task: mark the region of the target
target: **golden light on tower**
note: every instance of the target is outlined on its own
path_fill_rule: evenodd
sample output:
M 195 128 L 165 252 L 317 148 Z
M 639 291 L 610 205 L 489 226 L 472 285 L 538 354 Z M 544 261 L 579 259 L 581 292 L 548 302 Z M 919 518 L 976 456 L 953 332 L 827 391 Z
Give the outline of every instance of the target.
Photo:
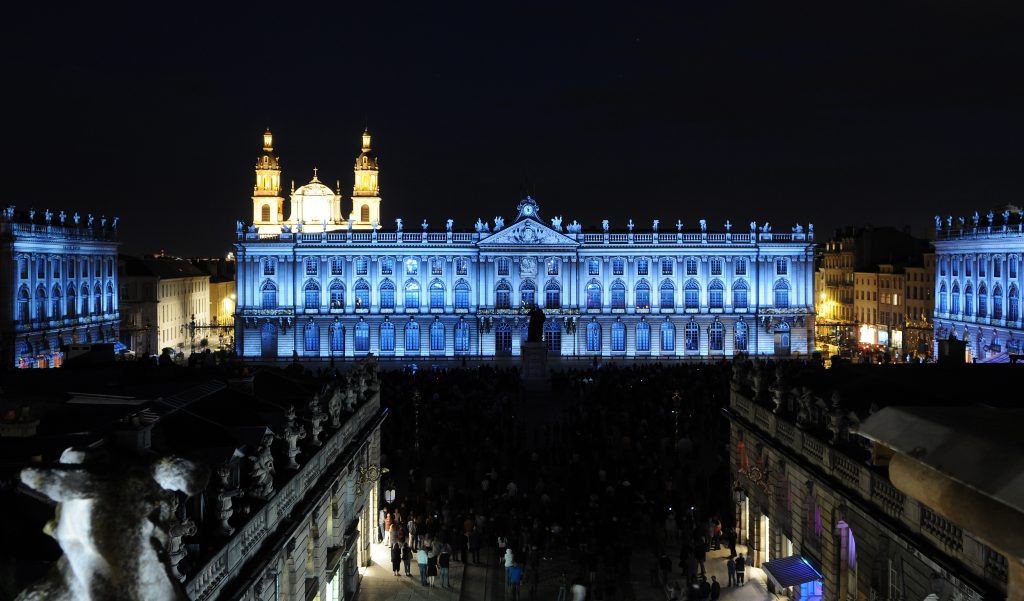
M 266 152 L 272 152 L 273 148 L 273 137 L 271 132 L 269 128 L 268 128 L 263 135 L 263 150 Z
M 367 128 L 362 135 L 362 151 L 365 152 L 371 150 L 371 136 Z

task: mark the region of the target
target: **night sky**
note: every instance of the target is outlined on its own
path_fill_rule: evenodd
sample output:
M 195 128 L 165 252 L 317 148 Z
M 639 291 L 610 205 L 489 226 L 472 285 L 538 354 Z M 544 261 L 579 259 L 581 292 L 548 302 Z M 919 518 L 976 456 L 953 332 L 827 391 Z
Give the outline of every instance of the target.
M 8 182 L 2 203 L 120 216 L 124 252 L 223 256 L 232 246 L 235 219 L 251 220 L 250 197 L 263 128 L 272 127 L 286 182 L 308 182 L 315 165 L 329 185 L 341 178 L 347 212 L 360 133 L 368 123 L 380 158 L 384 231 L 394 231 L 394 217 L 439 228 L 449 216 L 467 230 L 477 217 L 514 216 L 515 203 L 527 190 L 540 202 L 542 214 L 597 227 L 603 217 L 620 229 L 631 216 L 639 227 L 705 218 L 714 229 L 727 218 L 738 224 L 769 219 L 777 231 L 812 220 L 821 239 L 842 224 L 911 225 L 920 235 L 930 227 L 934 213 L 964 213 L 1021 200 L 1023 3 L 954 2 L 882 3 L 671 2 L 659 3 L 400 3 L 379 1 L 314 8 L 278 3 L 271 9 L 168 8 L 165 12 L 106 11 L 96 2 L 71 11 L 35 1 L 27 14 L 6 13 L 0 28 L 4 115 L 2 158 Z

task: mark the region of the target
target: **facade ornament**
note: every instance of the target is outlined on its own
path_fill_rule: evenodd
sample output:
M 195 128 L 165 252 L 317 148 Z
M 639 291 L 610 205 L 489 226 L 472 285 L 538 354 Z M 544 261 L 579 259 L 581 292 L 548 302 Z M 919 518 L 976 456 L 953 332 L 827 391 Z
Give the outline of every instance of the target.
M 355 378 L 353 374 L 349 373 L 346 377 L 345 382 L 345 389 L 344 404 L 345 410 L 350 412 L 354 410 L 357 404 L 357 396 Z
M 794 227 L 793 228 L 793 233 L 795 233 L 799 234 L 803 232 L 803 229 L 801 225 L 802 224 L 796 223 Z
M 423 232 L 426 232 L 429 226 L 428 222 L 424 219 L 421 225 Z
M 962 215 L 958 218 L 959 220 L 959 224 L 962 229 L 965 225 L 965 219 Z M 975 218 L 975 227 L 977 224 L 977 218 Z
M 727 220 L 724 225 L 725 230 L 730 233 L 732 225 L 730 221 L 728 220 Z
M 952 228 L 953 218 L 951 215 L 948 215 L 946 219 L 947 228 Z
M 62 225 L 65 223 L 66 219 L 67 216 L 65 211 L 61 210 L 59 214 L 58 213 L 59 220 Z M 116 222 L 116 217 L 115 219 L 115 224 Z
M 494 225 L 495 223 L 494 231 L 497 232 L 504 228 L 504 218 L 500 216 L 494 216 Z
M 807 230 L 809 235 L 813 235 L 814 231 L 814 224 L 812 223 L 808 223 Z
M 47 524 L 47 533 L 54 538 L 64 553 L 63 559 L 42 579 L 31 585 L 17 597 L 23 601 L 42 601 L 80 599 L 113 599 L 135 601 L 154 599 L 186 599 L 180 584 L 173 579 L 165 561 L 175 543 L 191 532 L 174 528 L 167 506 L 161 502 L 159 512 L 154 515 L 154 501 L 174 496 L 169 490 L 191 495 L 202 491 L 208 475 L 200 466 L 178 458 L 164 458 L 145 466 L 130 465 L 126 466 L 98 465 L 83 451 L 68 449 L 62 454 L 58 468 L 26 468 L 21 471 L 20 480 L 26 486 L 55 501 L 54 519 Z
M 49 209 L 45 209 L 44 212 L 44 217 L 45 223 L 50 224 L 52 220 L 53 214 Z
M 574 219 L 572 223 L 567 226 L 567 230 L 569 233 L 578 234 L 582 232 L 582 225 L 578 221 Z
M 771 223 L 766 221 L 762 226 L 761 229 L 762 233 L 769 233 L 771 232 L 771 228 L 770 224 Z
M 285 414 L 286 424 L 281 437 L 286 441 L 288 446 L 287 451 L 287 455 L 289 462 L 286 469 L 296 470 L 300 467 L 296 458 L 301 451 L 298 447 L 298 441 L 305 438 L 306 434 L 304 426 L 296 423 L 296 413 L 294 407 L 290 404 Z
M 796 418 L 798 427 L 805 427 L 811 422 L 811 408 L 814 403 L 814 399 L 813 394 L 810 388 L 803 386 L 800 394 L 798 398 L 798 410 Z
M 988 224 L 990 227 L 993 225 L 994 219 L 994 212 L 991 210 L 989 210 L 986 216 L 987 218 Z
M 450 233 L 451 231 L 452 233 L 453 223 L 453 219 L 448 218 L 446 222 L 446 231 Z
M 396 232 L 401 233 L 403 230 L 403 221 L 400 217 L 395 219 L 396 228 Z
M 268 499 L 273 493 L 273 477 L 276 472 L 272 451 L 272 444 L 275 438 L 274 434 L 268 432 L 264 435 L 255 455 L 247 456 L 251 464 L 249 475 L 250 482 L 248 490 L 249 496 L 262 500 Z
M 661 220 L 655 219 L 654 219 L 652 223 L 652 229 L 655 234 L 656 232 L 657 234 L 660 221 Z
M 1008 224 L 1010 219 L 1010 212 L 1009 210 L 1005 210 L 1002 212 L 1002 216 L 1004 225 Z
M 609 228 L 609 221 L 605 219 L 606 220 L 602 220 L 602 227 L 604 232 L 608 234 Z
M 230 478 L 231 472 L 231 467 L 229 463 L 225 462 L 218 467 L 216 472 L 218 479 L 217 488 L 218 518 L 221 522 L 219 526 L 219 533 L 224 536 L 231 536 L 234 532 L 234 528 L 230 526 L 229 520 L 233 513 L 233 497 L 239 496 L 240 492 L 237 488 L 231 486 Z
M 632 219 L 630 219 L 627 225 L 629 232 L 632 232 L 634 228 L 634 224 Z
M 935 227 L 936 231 L 940 231 L 942 227 L 942 221 L 940 216 L 935 214 L 934 218 L 935 222 Z
M 162 519 L 166 525 L 167 537 L 167 555 L 171 574 L 181 582 L 185 582 L 186 576 L 180 572 L 178 566 L 187 553 L 182 544 L 182 537 L 195 535 L 197 531 L 196 524 L 191 520 L 179 518 L 178 514 L 179 501 L 177 495 L 170 495 L 170 500 L 162 502 Z
M 702 233 L 706 232 L 707 230 L 707 224 L 705 219 L 700 219 L 699 222 L 699 226 Z
M 31 207 L 28 213 L 29 215 L 29 220 L 30 222 L 34 222 L 34 218 L 36 211 L 32 208 Z
M 755 233 L 757 229 L 757 225 L 756 221 L 751 221 L 749 225 L 751 233 Z
M 328 225 L 328 219 L 324 216 L 321 221 L 322 229 L 322 233 L 326 233 Z
M 562 232 L 562 217 L 560 214 L 559 216 L 553 217 L 550 220 L 553 229 L 558 232 Z
M 342 405 L 342 398 L 341 387 L 336 385 L 333 388 L 328 404 L 328 412 L 330 419 L 331 428 L 338 429 L 341 425 L 340 421 Z M 326 392 L 326 386 L 324 392 Z
M 14 215 L 15 205 L 9 205 L 4 209 L 3 214 L 4 218 L 8 220 L 12 220 Z
M 307 415 L 311 425 L 310 432 L 311 444 L 316 447 L 322 446 L 322 442 L 319 440 L 319 436 L 323 430 L 322 423 L 328 418 L 327 414 L 323 412 L 318 394 L 314 394 L 307 405 Z
M 106 215 L 101 215 L 100 223 L 102 228 L 106 229 L 107 219 L 105 216 Z
M 73 216 L 73 220 L 76 226 L 80 224 L 80 216 L 76 211 Z
M 976 228 L 978 226 L 980 219 L 980 217 L 978 211 L 975 211 L 972 217 L 973 224 Z
M 302 221 L 298 221 L 295 227 L 298 233 L 302 233 L 304 225 Z
M 94 216 L 90 213 L 87 217 L 87 226 L 91 228 L 93 225 L 95 220 Z
M 241 237 L 243 233 L 244 229 L 244 225 L 243 221 L 237 219 L 236 224 L 236 232 L 237 236 Z
M 678 219 L 676 224 L 677 232 L 681 232 L 682 229 L 684 225 L 682 221 Z

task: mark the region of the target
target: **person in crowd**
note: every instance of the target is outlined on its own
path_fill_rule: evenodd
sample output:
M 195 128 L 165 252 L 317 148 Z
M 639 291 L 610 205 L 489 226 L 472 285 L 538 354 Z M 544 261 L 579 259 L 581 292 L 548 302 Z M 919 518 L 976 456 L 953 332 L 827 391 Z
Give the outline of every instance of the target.
M 743 586 L 745 579 L 745 573 L 746 561 L 743 554 L 741 552 L 735 562 L 736 574 L 736 580 L 737 586 Z
M 424 587 L 428 585 L 427 575 L 428 557 L 427 550 L 421 546 L 416 552 L 417 561 L 421 583 Z
M 406 542 L 404 541 L 401 543 L 402 547 L 402 558 L 404 566 L 405 575 L 411 577 L 411 567 L 412 553 L 411 546 Z
M 441 550 L 437 561 L 440 574 L 441 584 L 442 588 L 447 589 L 451 588 L 450 584 L 449 571 L 450 567 L 451 549 L 449 543 L 445 542 L 441 544 Z
M 392 569 L 395 576 L 399 576 L 402 557 L 402 548 L 400 543 L 396 542 L 391 545 L 390 549 Z
M 509 582 L 511 597 L 511 601 L 518 601 L 519 599 L 521 582 L 523 578 L 523 569 L 517 563 L 513 562 L 513 564 L 509 569 Z
M 728 576 L 727 587 L 732 587 L 736 586 L 737 581 L 736 572 L 736 561 L 730 556 L 727 560 L 727 572 Z
M 720 597 L 721 592 L 721 588 L 716 576 L 711 576 L 710 593 L 710 601 L 718 601 Z

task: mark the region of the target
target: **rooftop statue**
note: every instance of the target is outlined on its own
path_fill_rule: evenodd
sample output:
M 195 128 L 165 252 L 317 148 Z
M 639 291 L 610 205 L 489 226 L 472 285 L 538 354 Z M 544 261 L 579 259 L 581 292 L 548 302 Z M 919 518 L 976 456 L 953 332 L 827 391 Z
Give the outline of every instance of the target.
M 400 233 L 403 231 L 403 220 L 400 218 L 396 218 L 395 221 L 396 227 L 396 231 Z
M 311 426 L 310 431 L 311 445 L 318 447 L 323 443 L 319 440 L 319 436 L 323 430 L 322 423 L 327 419 L 328 415 L 322 411 L 319 395 L 314 394 L 307 405 L 307 416 Z
M 632 232 L 634 228 L 634 224 L 632 219 L 630 219 L 627 225 L 628 230 L 631 232 Z
M 288 446 L 287 451 L 287 455 L 289 462 L 287 468 L 293 470 L 297 470 L 300 466 L 296 460 L 297 455 L 301 453 L 298 447 L 298 441 L 306 437 L 305 427 L 300 424 L 296 424 L 296 414 L 294 406 L 289 405 L 285 415 L 286 420 L 286 424 L 281 436 L 286 442 Z
M 93 227 L 94 221 L 95 220 L 94 216 L 90 213 L 87 218 L 87 226 L 89 227 Z
M 275 439 L 275 435 L 268 432 L 264 436 L 254 455 L 247 456 L 251 463 L 248 494 L 256 499 L 267 500 L 273 493 L 273 477 L 276 472 L 272 451 L 272 444 Z
M 107 219 L 105 215 L 101 215 L 100 224 L 101 224 L 101 228 L 106 228 L 107 223 Z M 49 218 L 47 218 L 47 223 L 49 220 Z
M 30 222 L 34 222 L 34 217 L 36 212 L 34 208 L 30 208 L 29 213 L 29 220 Z
M 220 534 L 224 536 L 231 536 L 234 532 L 234 528 L 230 526 L 229 520 L 233 513 L 233 497 L 240 496 L 242 492 L 236 487 L 232 486 L 230 481 L 231 471 L 231 465 L 226 462 L 217 467 L 216 474 L 218 479 L 216 488 L 217 492 L 217 501 L 218 505 L 217 516 L 221 522 L 218 529 Z
M 797 223 L 793 228 L 793 232 L 798 234 L 803 232 L 803 228 L 802 228 L 801 224 Z
M 178 580 L 171 563 L 184 555 L 180 545 L 181 536 L 194 532 L 194 526 L 173 517 L 173 490 L 191 496 L 202 490 L 209 476 L 203 468 L 184 459 L 164 458 L 150 464 L 109 465 L 79 450 L 67 449 L 56 467 L 23 469 L 19 477 L 25 485 L 56 501 L 55 518 L 46 525 L 46 532 L 56 540 L 64 554 L 48 575 L 25 590 L 17 597 L 18 601 L 121 601 L 126 600 L 187 601 L 188 597 Z M 163 506 L 158 518 L 153 509 L 159 505 Z
M 724 229 L 725 228 L 727 232 L 731 231 L 732 224 L 731 223 L 729 220 L 727 220 L 724 225 Z
M 602 220 L 602 227 L 604 232 L 607 233 L 609 230 L 609 221 L 607 220 Z
M 699 222 L 699 226 L 702 233 L 707 231 L 707 223 L 705 219 L 700 219 Z
M 980 220 L 979 212 L 975 211 L 972 217 L 973 222 L 974 226 L 977 226 Z
M 986 216 L 990 227 L 993 223 L 994 219 L 994 214 L 992 210 L 989 210 L 989 211 Z
M 681 232 L 682 229 L 684 225 L 682 221 L 681 220 L 677 220 L 676 227 L 677 228 L 677 232 Z
M 244 224 L 242 220 L 237 220 L 236 223 L 236 231 L 237 235 L 241 236 L 243 232 L 244 228 Z
M 562 216 L 551 217 L 550 221 L 553 229 L 558 232 L 562 232 Z
M 53 214 L 49 209 L 45 209 L 44 213 L 44 217 L 45 223 L 49 224 L 52 220 Z
M 504 218 L 500 216 L 494 216 L 494 231 L 496 232 L 504 228 Z
M 1009 210 L 1005 210 L 1002 212 L 1002 216 L 1004 224 L 1008 224 L 1010 219 L 1010 212 Z
M 660 221 L 661 220 L 655 219 L 654 219 L 652 223 L 652 231 L 657 234 Z
M 80 224 L 80 217 L 79 215 L 76 211 L 73 215 L 73 220 L 76 226 Z
M 582 225 L 576 220 L 572 220 L 574 221 L 567 226 L 567 231 L 570 233 L 578 234 L 582 232 Z
M 953 217 L 950 215 L 946 218 L 947 228 L 951 228 L 952 227 Z
M 941 230 L 942 224 L 942 220 L 940 216 L 936 214 L 934 218 L 935 222 L 935 227 L 936 231 Z
M 529 313 L 528 335 L 527 342 L 534 343 L 541 343 L 543 338 L 543 329 L 546 316 L 541 308 L 534 306 Z
M 446 231 L 450 233 L 452 231 L 453 225 L 453 219 L 447 219 L 446 224 Z
M 813 234 L 814 230 L 814 225 L 813 223 L 809 223 L 807 228 L 808 234 Z
M 423 231 L 426 232 L 429 226 L 428 222 L 424 219 L 421 225 Z
M 757 225 L 756 221 L 751 221 L 749 225 L 751 233 L 755 233 L 757 229 Z
M 66 215 L 65 211 L 61 210 L 58 216 L 59 220 L 62 225 L 64 224 L 66 219 Z M 115 216 L 114 223 L 115 223 L 114 227 L 116 228 L 116 225 L 117 219 Z
M 341 424 L 340 421 L 342 406 L 342 397 L 341 386 L 337 384 L 333 387 L 328 403 L 328 413 L 330 417 L 330 424 L 332 428 L 339 428 Z M 326 394 L 330 388 L 326 385 L 322 394 Z

